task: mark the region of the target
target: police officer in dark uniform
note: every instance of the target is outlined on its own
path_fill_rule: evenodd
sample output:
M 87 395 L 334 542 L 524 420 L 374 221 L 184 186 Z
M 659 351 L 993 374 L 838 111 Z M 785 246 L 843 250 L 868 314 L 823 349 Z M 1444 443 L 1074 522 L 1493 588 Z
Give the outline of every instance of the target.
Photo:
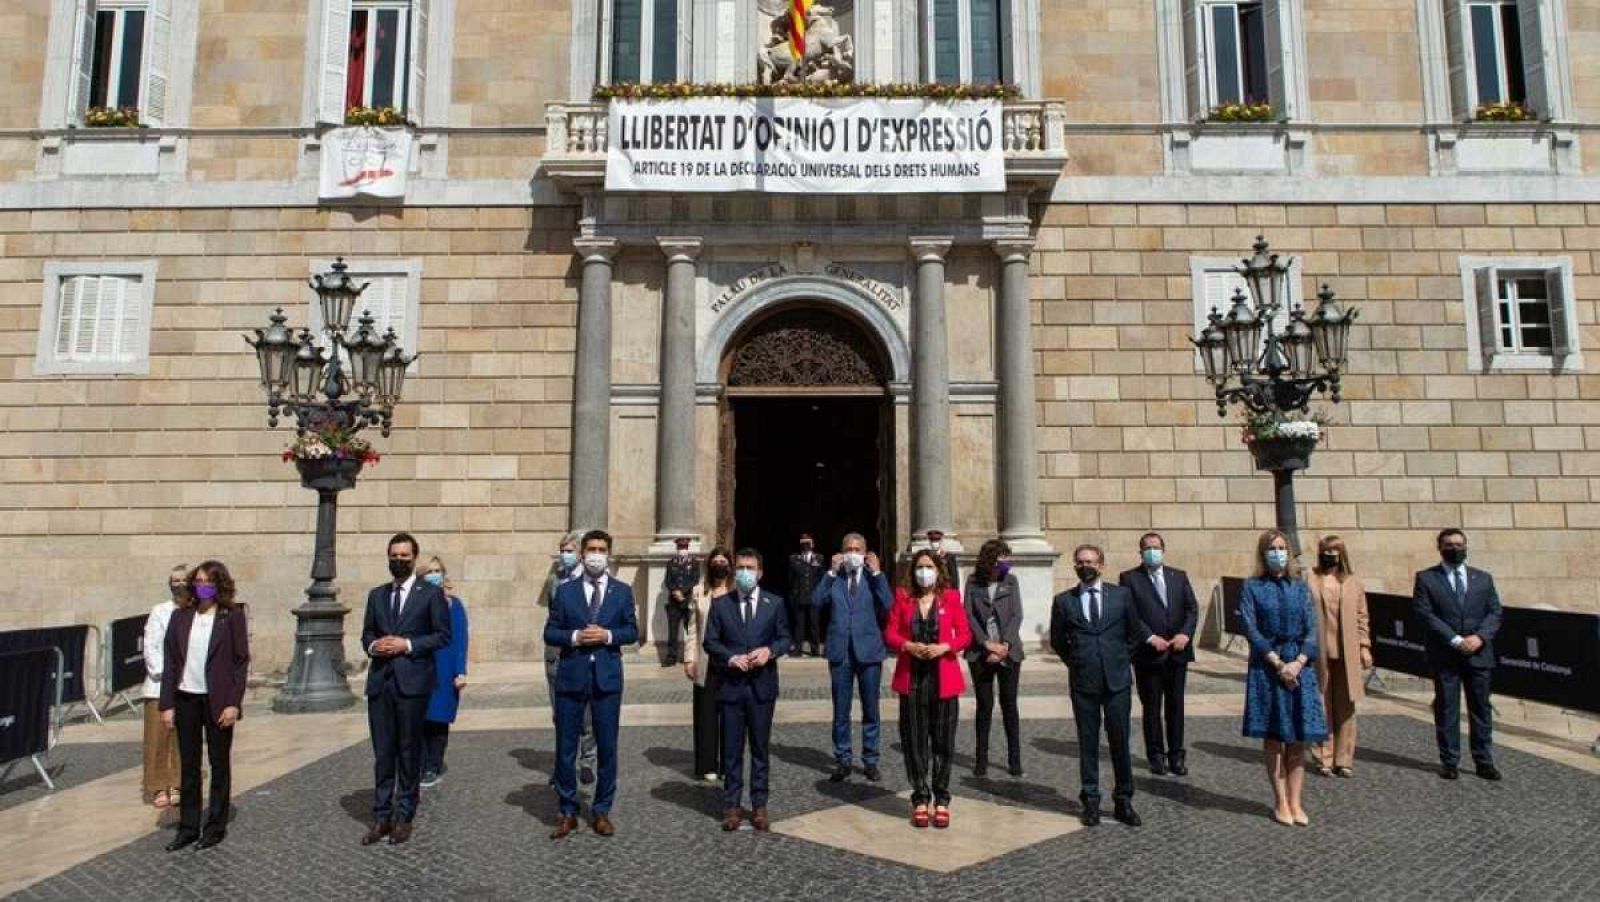
M 789 586 L 787 601 L 790 630 L 793 640 L 790 656 L 821 656 L 824 637 L 821 609 L 809 603 L 814 588 L 826 569 L 826 564 L 814 550 L 814 539 L 809 533 L 802 533 L 799 538 L 800 551 L 789 556 Z
M 665 607 L 668 621 L 665 655 L 663 666 L 676 666 L 681 657 L 682 630 L 687 619 L 692 591 L 699 579 L 700 566 L 698 560 L 689 553 L 690 538 L 680 536 L 675 539 L 676 553 L 666 564 L 663 587 L 667 595 Z

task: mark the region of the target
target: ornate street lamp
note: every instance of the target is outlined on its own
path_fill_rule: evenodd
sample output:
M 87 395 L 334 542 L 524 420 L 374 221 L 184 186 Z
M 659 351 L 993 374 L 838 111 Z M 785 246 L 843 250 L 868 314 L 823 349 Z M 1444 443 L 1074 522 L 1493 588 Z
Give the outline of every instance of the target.
M 369 444 L 356 435 L 367 426 L 378 426 L 385 437 L 389 436 L 394 405 L 398 402 L 406 368 L 417 356 L 404 354 L 392 329 L 379 336 L 370 312 L 363 312 L 354 335 L 346 336 L 355 307 L 367 284 L 357 285 L 340 257 L 327 273 L 314 276 L 309 283 L 317 295 L 323 326 L 324 346 L 319 346 L 309 329 L 292 335 L 281 307 L 269 317 L 269 327 L 245 338 L 257 354 L 262 387 L 267 396 L 269 426 L 276 426 L 282 411 L 295 416 L 296 442 L 284 456 L 293 458 L 304 486 L 319 493 L 315 548 L 305 603 L 293 611 L 297 619 L 294 651 L 285 687 L 272 706 L 281 713 L 324 711 L 347 707 L 356 701 L 347 684 L 344 656 L 344 619 L 350 610 L 338 602 L 336 578 L 337 493 L 353 487 L 363 465 L 375 457 Z
M 1246 437 L 1258 469 L 1274 473 L 1277 528 L 1288 535 L 1294 555 L 1300 553 L 1292 480 L 1294 471 L 1306 468 L 1321 433 L 1314 422 L 1292 420 L 1290 413 L 1308 414 L 1310 399 L 1326 392 L 1334 403 L 1340 402 L 1340 379 L 1347 361 L 1348 333 L 1358 311 L 1342 309 L 1326 284 L 1318 294 L 1319 306 L 1309 318 L 1298 304 L 1291 309 L 1281 335 L 1273 323 L 1287 302 L 1290 261 L 1270 252 L 1265 238 L 1258 236 L 1251 255 L 1236 269 L 1250 291 L 1236 290 L 1226 315 L 1213 308 L 1200 335 L 1190 339 L 1200 354 L 1207 380 L 1214 386 L 1218 416 L 1225 416 L 1230 404 L 1242 404 L 1249 414 Z

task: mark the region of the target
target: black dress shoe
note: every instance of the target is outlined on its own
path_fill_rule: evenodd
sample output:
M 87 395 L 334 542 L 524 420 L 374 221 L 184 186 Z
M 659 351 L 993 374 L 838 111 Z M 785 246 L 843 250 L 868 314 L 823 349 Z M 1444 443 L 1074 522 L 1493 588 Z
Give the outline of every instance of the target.
M 1483 779 L 1491 781 L 1499 781 L 1503 778 L 1501 773 L 1493 763 L 1481 764 L 1477 766 L 1475 772 L 1477 776 Z
M 973 775 L 981 778 L 986 776 L 988 771 L 987 763 L 982 761 L 975 763 L 972 771 Z
M 1453 765 L 1441 765 L 1438 773 L 1441 778 L 1447 780 L 1456 780 L 1459 776 L 1459 770 L 1457 766 Z
M 845 781 L 851 775 L 851 767 L 847 764 L 837 764 L 829 776 L 829 781 L 837 783 Z
M 879 782 L 882 778 L 881 772 L 876 765 L 866 765 L 863 769 L 863 773 L 866 779 L 871 782 Z
M 1142 820 L 1136 812 L 1130 802 L 1118 802 L 1115 806 L 1115 811 L 1114 816 L 1116 820 L 1131 827 L 1137 827 L 1142 824 Z
M 1085 827 L 1093 827 L 1098 826 L 1101 822 L 1101 815 L 1097 807 L 1089 807 L 1085 806 L 1080 819 L 1082 823 Z
M 195 847 L 198 850 L 208 849 L 219 844 L 223 841 L 225 834 L 219 833 L 204 836 L 196 842 Z
M 180 834 L 165 846 L 165 850 L 169 852 L 175 852 L 197 842 L 198 838 L 196 835 L 190 835 Z
M 1188 775 L 1188 770 L 1183 760 L 1175 758 L 1173 758 L 1169 766 L 1170 773 L 1175 776 L 1182 777 Z
M 1149 762 L 1150 770 L 1153 775 L 1160 776 L 1165 776 L 1168 772 L 1168 767 L 1165 760 L 1162 756 L 1157 755 L 1150 757 Z
M 1008 768 L 1009 775 L 1015 778 L 1020 778 L 1024 776 L 1024 772 L 1021 763 L 1013 763 Z

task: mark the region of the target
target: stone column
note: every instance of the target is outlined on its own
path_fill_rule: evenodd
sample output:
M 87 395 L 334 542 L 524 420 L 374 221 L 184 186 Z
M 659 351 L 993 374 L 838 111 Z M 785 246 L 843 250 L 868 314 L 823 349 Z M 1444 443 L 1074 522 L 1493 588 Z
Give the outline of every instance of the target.
M 668 259 L 663 303 L 657 450 L 656 501 L 656 542 L 669 544 L 677 536 L 695 534 L 695 306 L 696 260 L 703 245 L 699 237 L 661 237 L 657 242 Z
M 998 437 L 1001 506 L 999 522 L 1001 537 L 1009 541 L 1042 538 L 1036 466 L 1034 361 L 1030 310 L 1029 259 L 1034 242 L 1032 238 L 996 240 L 993 247 L 1000 260 L 995 359 L 998 382 Z
M 569 492 L 570 526 L 577 531 L 605 527 L 608 520 L 608 497 L 612 318 L 611 291 L 614 260 L 619 248 L 615 238 L 581 237 L 574 239 L 574 249 L 583 261 L 580 292 L 574 380 Z
M 951 487 L 949 372 L 945 299 L 945 256 L 953 242 L 949 236 L 913 237 L 909 244 L 916 263 L 916 284 L 911 315 L 912 337 L 912 463 L 911 518 L 914 532 L 919 536 L 929 528 L 939 528 L 949 536 L 954 533 Z

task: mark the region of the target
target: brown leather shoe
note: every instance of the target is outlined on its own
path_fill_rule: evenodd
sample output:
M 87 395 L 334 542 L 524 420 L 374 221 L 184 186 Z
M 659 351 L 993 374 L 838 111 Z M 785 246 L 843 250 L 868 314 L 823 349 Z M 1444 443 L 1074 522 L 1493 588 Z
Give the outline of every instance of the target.
M 614 835 L 615 831 L 614 826 L 608 816 L 604 814 L 598 814 L 594 816 L 592 823 L 592 830 L 597 836 L 608 837 Z
M 413 824 L 409 821 L 400 821 L 395 823 L 392 830 L 389 838 L 389 842 L 396 845 L 405 843 L 413 836 Z
M 362 837 L 361 842 L 363 846 L 371 845 L 379 842 L 389 835 L 392 829 L 392 824 L 386 821 L 374 823 L 366 834 Z
M 557 825 L 551 834 L 551 839 L 556 840 L 563 839 L 578 829 L 578 819 L 573 815 L 564 815 L 559 820 Z
M 736 807 L 726 809 L 722 825 L 722 830 L 730 832 L 737 831 L 741 825 L 742 819 L 742 813 L 740 809 Z
M 769 820 L 767 810 L 764 806 L 754 808 L 752 814 L 752 822 L 753 826 L 756 831 L 765 832 L 769 830 Z

